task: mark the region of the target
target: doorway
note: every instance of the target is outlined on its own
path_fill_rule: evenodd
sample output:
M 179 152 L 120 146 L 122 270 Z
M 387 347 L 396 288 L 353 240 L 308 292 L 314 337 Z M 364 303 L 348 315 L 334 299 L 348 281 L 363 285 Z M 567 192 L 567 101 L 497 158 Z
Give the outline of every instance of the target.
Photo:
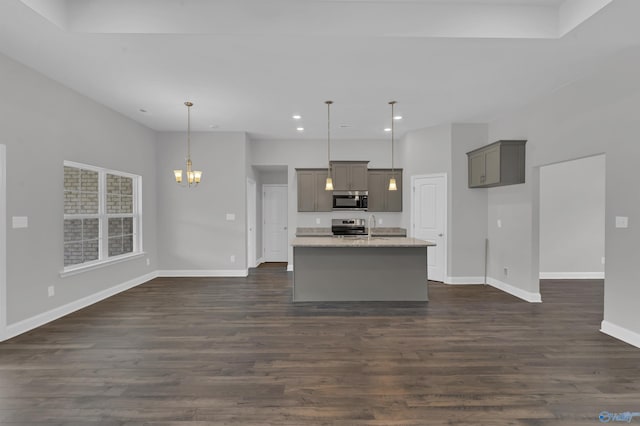
M 256 213 L 257 195 L 256 182 L 248 177 L 247 182 L 247 268 L 254 268 L 257 266 L 256 249 L 257 245 L 256 232 Z
M 7 224 L 6 217 L 6 145 L 0 145 L 0 341 L 4 340 L 6 336 L 7 316 L 7 304 L 6 299 L 7 295 L 6 288 L 6 228 Z
M 277 184 L 263 184 L 262 208 L 263 228 L 263 258 L 265 262 L 286 262 L 288 258 L 288 186 Z
M 540 167 L 539 232 L 539 279 L 603 279 L 605 271 L 605 155 L 598 155 Z
M 412 176 L 411 195 L 411 235 L 415 238 L 436 242 L 436 246 L 428 247 L 427 252 L 428 279 L 434 281 L 444 281 L 447 264 L 447 174 L 433 174 L 431 175 Z

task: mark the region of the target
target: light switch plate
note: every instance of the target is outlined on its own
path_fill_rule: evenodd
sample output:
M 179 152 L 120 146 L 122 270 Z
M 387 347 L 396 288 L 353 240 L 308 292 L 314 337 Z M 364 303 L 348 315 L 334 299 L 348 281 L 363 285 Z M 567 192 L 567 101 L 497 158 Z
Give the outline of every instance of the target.
M 320 218 L 316 218 L 315 220 L 317 225 L 320 225 L 321 224 L 321 220 Z
M 616 228 L 628 228 L 628 217 L 616 216 L 615 220 L 615 224 Z
M 497 222 L 497 226 L 498 228 L 502 228 L 502 223 L 501 219 L 498 219 Z
M 226 216 L 226 220 L 229 221 L 234 221 L 235 219 L 235 214 L 231 213 L 227 213 Z
M 27 228 L 28 226 L 28 217 L 24 216 L 13 216 L 12 219 L 12 227 L 15 228 Z

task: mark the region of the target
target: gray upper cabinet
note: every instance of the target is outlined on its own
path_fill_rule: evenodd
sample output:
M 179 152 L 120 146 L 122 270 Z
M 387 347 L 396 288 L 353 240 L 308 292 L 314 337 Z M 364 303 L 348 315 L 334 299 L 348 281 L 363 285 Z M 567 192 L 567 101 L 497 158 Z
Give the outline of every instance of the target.
M 331 164 L 334 186 L 334 190 L 339 191 L 364 191 L 368 190 L 368 162 L 361 161 L 357 162 L 351 161 L 333 161 Z
M 402 179 L 403 169 L 395 169 L 392 174 L 391 169 L 369 169 L 368 174 L 368 211 L 373 212 L 402 212 Z M 397 191 L 388 191 L 389 180 L 393 175 L 396 179 Z
M 501 186 L 523 183 L 525 182 L 525 148 L 526 140 L 501 140 L 467 153 L 468 159 L 468 186 L 471 188 L 481 188 Z
M 307 212 L 328 211 L 332 211 L 332 191 L 326 191 L 325 186 L 326 178 L 328 173 L 327 169 L 297 169 L 297 186 L 298 212 Z

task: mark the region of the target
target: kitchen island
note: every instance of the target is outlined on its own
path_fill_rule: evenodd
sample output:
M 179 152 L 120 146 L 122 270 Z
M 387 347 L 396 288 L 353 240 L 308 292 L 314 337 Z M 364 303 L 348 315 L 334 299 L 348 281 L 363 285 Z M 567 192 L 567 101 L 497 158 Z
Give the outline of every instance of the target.
M 359 237 L 355 238 L 343 237 L 299 237 L 292 240 L 294 273 L 293 302 L 318 301 L 427 301 L 427 247 L 435 244 L 424 240 L 402 237 Z

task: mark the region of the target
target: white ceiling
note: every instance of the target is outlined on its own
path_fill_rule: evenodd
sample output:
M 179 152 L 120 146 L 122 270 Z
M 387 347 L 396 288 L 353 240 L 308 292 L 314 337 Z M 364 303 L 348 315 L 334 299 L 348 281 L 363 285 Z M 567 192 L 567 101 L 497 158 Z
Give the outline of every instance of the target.
M 395 125 L 398 133 L 448 122 L 474 122 L 491 120 L 596 70 L 611 54 L 640 42 L 640 1 L 634 0 L 300 0 L 4 0 L 0 2 L 0 51 L 73 89 L 155 130 L 186 130 L 186 100 L 193 100 L 192 123 L 193 130 L 246 131 L 254 138 L 326 138 L 326 99 L 332 99 L 332 138 L 380 139 L 389 137 L 382 131 L 390 122 L 389 100 L 397 100 L 396 112 L 405 117 Z M 301 114 L 303 119 L 295 123 L 291 114 Z M 300 125 L 306 129 L 301 133 L 294 129 Z

